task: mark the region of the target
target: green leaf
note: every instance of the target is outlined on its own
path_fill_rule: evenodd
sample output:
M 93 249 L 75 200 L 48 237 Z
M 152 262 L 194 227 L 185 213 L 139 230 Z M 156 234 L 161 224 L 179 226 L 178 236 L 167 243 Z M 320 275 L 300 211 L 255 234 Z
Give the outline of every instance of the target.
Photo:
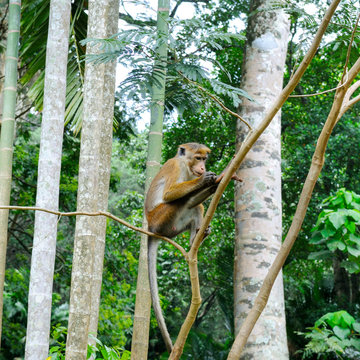
M 347 248 L 349 253 L 354 256 L 357 257 L 359 257 L 360 255 L 360 250 L 356 248 L 349 246 Z
M 327 237 L 325 236 L 323 236 L 322 232 L 318 232 L 320 231 L 316 232 L 315 232 L 309 241 L 310 244 L 319 244 L 323 243 L 325 239 L 323 239 Z
M 359 352 L 360 350 L 360 339 L 351 338 L 350 341 L 350 346 L 351 346 L 358 350 Z
M 328 238 L 332 236 L 336 233 L 336 230 L 334 229 L 330 226 L 328 225 L 331 225 L 327 223 L 325 226 L 325 229 L 321 230 L 321 234 L 324 238 Z
M 336 228 L 334 229 L 339 229 L 345 223 L 346 219 L 345 215 L 343 213 L 337 212 L 335 212 L 329 215 L 329 220 L 333 225 Z
M 358 273 L 360 272 L 360 266 L 356 262 L 350 261 L 342 261 L 341 264 L 342 267 L 351 274 Z
M 353 234 L 354 232 L 355 234 L 356 228 L 356 224 L 354 222 L 350 221 L 349 223 L 348 219 L 345 224 L 345 226 L 349 231 L 349 232 Z
M 333 253 L 331 251 L 327 250 L 324 250 L 316 252 L 311 252 L 308 257 L 308 259 L 313 260 L 323 260 L 330 259 L 333 257 Z
M 356 222 L 360 222 L 360 211 L 356 210 L 348 210 L 348 215 L 352 217 Z
M 356 322 L 352 324 L 352 327 L 354 330 L 355 331 L 359 333 L 360 333 L 360 323 L 358 322 Z
M 318 320 L 315 322 L 315 326 L 320 326 L 324 321 L 329 324 L 332 328 L 336 326 L 338 326 L 342 328 L 347 328 L 351 326 L 355 321 L 355 320 L 349 313 L 344 310 L 343 310 L 335 312 L 329 313 L 328 313 L 323 316 Z
M 352 200 L 352 196 L 351 192 L 345 191 L 344 195 L 346 204 L 349 204 L 347 205 L 351 204 Z
M 336 336 L 337 336 L 341 339 L 345 339 L 351 332 L 349 328 L 342 328 L 336 325 L 337 326 L 334 326 L 333 330 Z
M 330 251 L 331 250 L 333 252 L 337 250 L 335 249 L 338 249 L 342 251 L 345 250 L 346 246 L 341 240 L 334 239 L 334 240 L 327 241 L 326 244 Z
M 352 242 L 359 246 L 360 246 L 360 237 L 354 234 L 350 234 L 349 239 Z

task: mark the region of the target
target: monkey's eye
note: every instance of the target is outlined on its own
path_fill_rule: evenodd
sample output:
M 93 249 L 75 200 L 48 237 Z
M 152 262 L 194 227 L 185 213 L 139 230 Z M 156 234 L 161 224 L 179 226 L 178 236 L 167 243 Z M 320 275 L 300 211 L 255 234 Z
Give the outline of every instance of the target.
M 203 159 L 199 156 L 196 156 L 195 159 L 199 161 Z

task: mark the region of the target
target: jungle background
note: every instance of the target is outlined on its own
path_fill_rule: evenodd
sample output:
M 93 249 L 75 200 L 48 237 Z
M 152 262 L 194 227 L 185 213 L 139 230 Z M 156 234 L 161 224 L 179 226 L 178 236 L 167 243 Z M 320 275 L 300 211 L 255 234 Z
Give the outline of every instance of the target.
M 287 333 L 290 359 L 313 358 L 319 353 L 322 359 L 357 359 L 360 354 L 359 325 L 355 320 L 360 318 L 360 250 L 359 219 L 347 217 L 337 228 L 334 218 L 348 210 L 360 211 L 360 145 L 359 106 L 355 105 L 337 125 L 329 142 L 324 168 L 318 181 L 301 231 L 283 270 Z M 222 171 L 235 152 L 236 119 L 221 109 L 202 92 L 175 81 L 178 70 L 174 56 L 187 57 L 191 60 L 180 70 L 211 92 L 219 85 L 222 102 L 235 112 L 239 104 L 231 93 L 241 82 L 245 35 L 236 19 L 246 24 L 250 4 L 246 1 L 193 1 L 194 16 L 190 19 L 181 19 L 173 12 L 174 29 L 170 43 L 169 62 L 162 150 L 162 163 L 174 156 L 179 144 L 196 141 L 208 145 L 212 150 L 206 168 L 217 173 Z M 141 228 L 147 149 L 147 137 L 146 112 L 150 103 L 146 82 L 153 59 L 151 49 L 145 57 L 140 39 L 156 26 L 155 13 L 146 10 L 150 5 L 144 2 L 144 12 L 131 13 L 124 1 L 119 14 L 120 24 L 138 37 L 138 43 L 121 49 L 108 47 L 108 56 L 117 56 L 120 63 L 128 69 L 117 86 L 109 202 L 109 211 Z M 358 2 L 346 1 L 337 13 L 317 54 L 295 91 L 297 95 L 319 93 L 315 96 L 289 98 L 282 109 L 281 126 L 283 233 L 287 232 L 308 170 L 315 144 L 333 100 L 333 92 L 321 93 L 337 86 L 346 57 L 348 46 L 359 9 Z M 234 338 L 233 294 L 234 214 L 234 189 L 231 183 L 223 197 L 212 223 L 212 233 L 202 246 L 199 256 L 199 266 L 203 303 L 184 350 L 183 359 L 225 359 Z M 11 204 L 27 206 L 35 204 L 41 120 L 38 80 L 44 70 L 49 0 L 23 0 L 22 11 L 19 72 L 20 80 L 13 165 L 13 181 Z M 99 324 L 97 339 L 111 347 L 130 350 L 135 299 L 139 249 L 139 236 L 129 229 L 108 219 Z M 4 314 L 1 359 L 21 358 L 24 352 L 27 312 L 27 302 L 34 219 L 34 212 L 12 211 L 10 215 L 4 299 Z M 159 252 L 158 280 L 162 305 L 170 333 L 176 333 L 182 322 L 191 296 L 186 263 L 170 245 L 163 243 Z M 68 316 L 75 217 L 59 220 L 53 295 L 51 346 L 63 347 Z M 291 24 L 284 78 L 284 84 L 288 81 L 314 33 L 326 2 L 287 3 Z M 69 110 L 64 135 L 60 188 L 60 211 L 73 211 L 76 207 L 81 122 L 77 113 Z M 78 41 L 86 38 L 86 2 L 75 0 L 73 4 L 73 45 L 70 49 L 69 64 L 75 68 L 67 75 L 73 83 L 78 82 L 84 63 L 71 64 L 75 52 L 84 53 L 84 45 Z M 155 319 L 152 318 L 148 359 L 161 359 L 165 350 Z M 7 6 L 5 1 L 1 6 L 0 29 L 1 51 L 6 47 Z M 350 61 L 359 57 L 359 35 L 356 31 Z M 188 240 L 187 235 L 180 235 L 177 240 L 185 247 Z M 172 5 L 180 13 L 182 0 Z M 316 12 L 307 12 L 309 4 L 315 5 Z M 315 322 L 329 312 L 324 322 Z M 338 343 L 328 340 L 337 335 Z M 349 236 L 355 245 L 348 246 Z M 319 332 L 325 325 L 328 332 Z M 208 68 L 208 73 L 202 72 L 202 67 Z M 125 42 L 126 33 L 119 41 Z M 224 35 L 232 32 L 238 36 Z

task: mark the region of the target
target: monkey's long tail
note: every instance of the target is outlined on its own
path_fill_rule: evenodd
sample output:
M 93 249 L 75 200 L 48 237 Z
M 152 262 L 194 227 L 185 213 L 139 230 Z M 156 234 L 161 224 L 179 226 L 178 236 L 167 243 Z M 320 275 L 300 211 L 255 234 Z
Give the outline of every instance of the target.
M 160 240 L 153 237 L 148 237 L 148 264 L 149 276 L 150 288 L 152 303 L 157 321 L 164 341 L 169 354 L 171 353 L 173 346 L 161 309 L 159 295 L 158 291 L 157 274 L 157 268 L 156 270 L 157 262 L 157 252 Z

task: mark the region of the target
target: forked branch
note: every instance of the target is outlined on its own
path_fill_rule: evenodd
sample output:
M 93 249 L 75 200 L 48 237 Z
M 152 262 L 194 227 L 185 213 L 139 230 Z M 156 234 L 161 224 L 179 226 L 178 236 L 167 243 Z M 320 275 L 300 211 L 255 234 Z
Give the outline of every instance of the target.
M 360 71 L 360 57 L 349 72 L 344 86 L 339 88 L 336 93 L 333 105 L 317 142 L 316 148 L 313 156 L 311 166 L 304 184 L 293 220 L 287 235 L 272 265 L 256 298 L 253 306 L 241 327 L 228 357 L 228 360 L 235 360 L 239 359 L 241 353 L 256 322 L 265 307 L 273 285 L 294 243 L 301 228 L 312 194 L 315 185 L 324 163 L 324 156 L 327 144 L 332 131 L 338 120 L 340 115 L 340 110 L 343 105 L 345 96 L 351 83 Z
M 340 1 L 341 0 L 333 0 L 322 21 L 310 48 L 298 68 L 294 75 L 273 105 L 257 129 L 249 132 L 240 149 L 236 155 L 229 164 L 207 211 L 202 224 L 193 242 L 193 244 L 189 252 L 189 263 L 190 277 L 192 289 L 192 296 L 191 305 L 169 358 L 172 360 L 179 359 L 181 355 L 189 332 L 194 322 L 201 303 L 201 299 L 199 282 L 197 264 L 197 253 L 203 239 L 205 231 L 208 227 L 223 193 L 228 184 L 248 152 L 253 145 L 270 123 L 276 114 L 281 108 L 286 100 L 298 83 L 315 54 L 326 29 L 333 14 Z M 238 354 L 231 359 L 239 359 L 239 353 L 236 349 L 234 354 Z M 250 331 L 245 338 L 249 337 Z

